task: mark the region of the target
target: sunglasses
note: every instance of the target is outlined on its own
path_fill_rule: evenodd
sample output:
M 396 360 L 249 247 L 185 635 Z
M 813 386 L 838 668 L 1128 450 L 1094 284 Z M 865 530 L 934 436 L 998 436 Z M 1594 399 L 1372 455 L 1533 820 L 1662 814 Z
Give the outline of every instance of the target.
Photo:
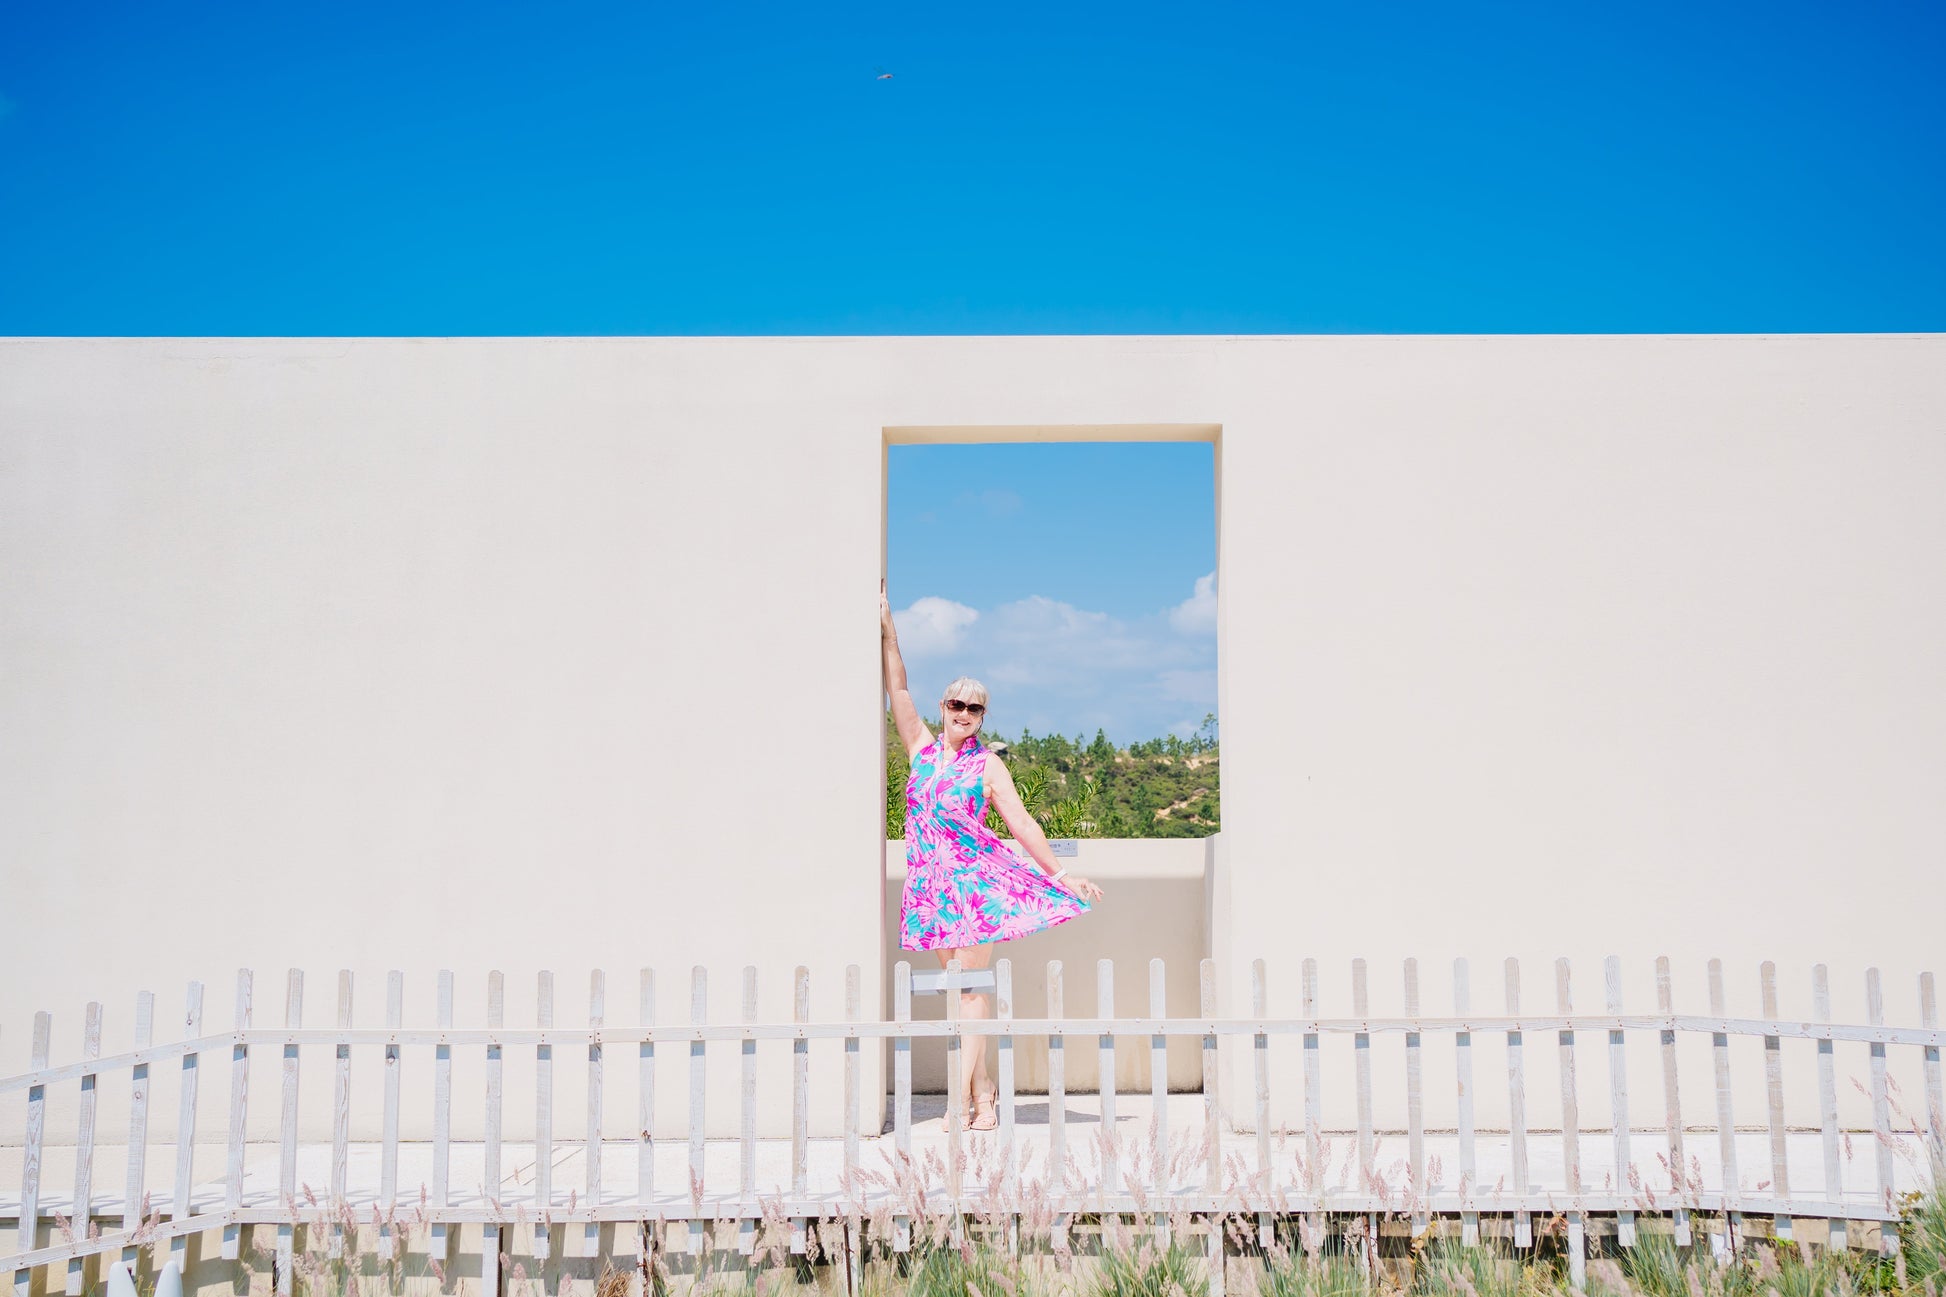
M 971 703 L 958 699 L 948 699 L 943 702 L 944 708 L 953 713 L 967 712 L 976 717 L 982 716 L 986 709 L 985 705 L 980 703 Z

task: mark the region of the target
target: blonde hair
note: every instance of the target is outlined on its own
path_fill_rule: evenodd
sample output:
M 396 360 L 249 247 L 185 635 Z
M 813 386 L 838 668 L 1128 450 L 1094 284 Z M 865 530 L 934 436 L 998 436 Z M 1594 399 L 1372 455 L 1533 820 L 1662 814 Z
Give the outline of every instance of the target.
M 956 679 L 946 687 L 941 696 L 942 705 L 946 700 L 953 699 L 985 705 L 989 702 L 988 691 L 982 683 L 974 678 L 962 676 Z

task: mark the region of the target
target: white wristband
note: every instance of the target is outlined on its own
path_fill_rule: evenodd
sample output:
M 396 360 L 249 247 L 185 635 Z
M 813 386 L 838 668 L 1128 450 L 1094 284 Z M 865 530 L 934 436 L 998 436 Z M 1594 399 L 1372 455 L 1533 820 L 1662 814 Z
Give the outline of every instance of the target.
M 1057 882 L 1067 874 L 1067 869 L 1063 868 L 1048 877 L 1050 882 Z

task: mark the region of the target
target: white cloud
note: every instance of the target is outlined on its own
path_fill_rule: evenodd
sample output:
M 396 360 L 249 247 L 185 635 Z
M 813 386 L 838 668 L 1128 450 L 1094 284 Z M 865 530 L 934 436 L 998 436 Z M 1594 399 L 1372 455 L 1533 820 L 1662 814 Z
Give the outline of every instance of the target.
M 909 657 L 920 658 L 943 655 L 959 649 L 969 628 L 976 623 L 980 615 L 975 609 L 941 597 L 928 596 L 917 599 L 908 609 L 893 612 L 902 652 Z
M 1216 648 L 1213 637 L 1179 632 L 1174 607 L 1126 620 L 1037 594 L 982 611 L 932 596 L 895 615 L 912 670 L 913 691 L 924 711 L 946 681 L 963 674 L 983 680 L 993 692 L 991 718 L 996 729 L 1011 736 L 1022 729 L 1089 735 L 1100 725 L 1119 743 L 1156 737 L 1169 731 L 1192 734 L 1201 721 L 1180 722 L 1183 712 L 1214 710 L 1216 695 Z
M 986 641 L 1012 674 L 1024 679 L 1075 677 L 1090 679 L 1134 671 L 1148 672 L 1189 660 L 1183 648 L 1154 633 L 1157 627 L 1127 624 L 1105 613 L 1079 609 L 1070 604 L 1037 595 L 995 608 Z
M 991 519 L 1002 519 L 1021 512 L 1025 506 L 1023 498 L 1014 491 L 998 488 L 990 488 L 978 492 L 968 491 L 959 493 L 955 498 L 953 506 L 955 514 L 977 512 Z
M 1041 641 L 1051 638 L 1067 641 L 1098 640 L 1114 636 L 1119 629 L 1119 623 L 1104 613 L 1084 611 L 1069 604 L 1034 594 L 1025 599 L 1002 605 L 995 610 L 994 625 L 997 633 L 1009 641 Z
M 1195 634 L 1213 633 L 1216 627 L 1217 600 L 1216 577 L 1213 572 L 1196 580 L 1192 595 L 1169 611 L 1168 615 L 1171 625 L 1180 632 Z
M 1169 670 L 1161 673 L 1158 682 L 1161 696 L 1166 699 L 1214 707 L 1217 699 L 1217 673 L 1213 670 Z

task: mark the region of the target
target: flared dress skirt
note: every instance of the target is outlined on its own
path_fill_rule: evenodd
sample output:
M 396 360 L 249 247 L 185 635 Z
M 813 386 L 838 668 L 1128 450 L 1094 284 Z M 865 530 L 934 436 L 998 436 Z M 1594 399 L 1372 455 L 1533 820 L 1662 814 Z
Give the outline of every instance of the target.
M 900 948 L 910 950 L 968 947 L 1013 939 L 1049 928 L 1087 911 L 1091 906 L 1061 883 L 1053 881 L 1016 846 L 993 833 L 984 822 L 986 803 L 983 780 L 987 751 L 975 735 L 955 754 L 937 738 L 914 756 L 906 790 L 907 872 L 901 907 Z

